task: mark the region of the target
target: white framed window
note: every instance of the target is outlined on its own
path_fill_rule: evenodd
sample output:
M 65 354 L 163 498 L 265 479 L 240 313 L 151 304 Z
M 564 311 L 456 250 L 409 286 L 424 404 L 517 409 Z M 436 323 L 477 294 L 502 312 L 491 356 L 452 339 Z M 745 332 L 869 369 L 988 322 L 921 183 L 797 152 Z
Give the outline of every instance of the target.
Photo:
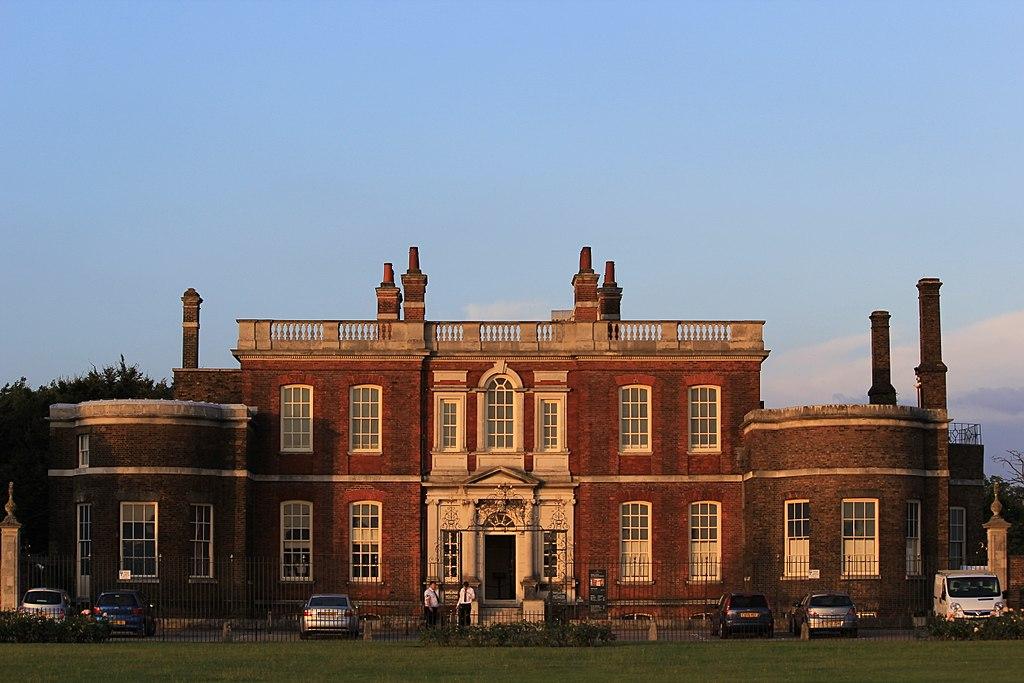
M 435 451 L 442 452 L 460 452 L 465 451 L 465 393 L 440 393 L 435 395 L 434 402 L 434 445 Z
M 208 504 L 191 504 L 190 508 L 191 518 L 191 560 L 190 577 L 212 578 L 213 574 L 213 506 Z
M 281 504 L 281 579 L 289 581 L 312 581 L 312 503 L 304 501 L 286 501 Z
M 350 578 L 354 581 L 379 581 L 381 576 L 380 556 L 381 550 L 381 507 L 379 503 L 370 501 L 362 501 L 350 504 L 351 555 Z
M 313 391 L 312 387 L 303 385 L 290 385 L 281 387 L 281 450 L 287 452 L 312 452 L 312 411 Z
M 441 531 L 441 578 L 443 583 L 446 580 L 458 580 L 460 576 L 461 546 L 461 531 L 446 529 Z
M 91 574 L 92 544 L 91 533 L 92 505 L 88 503 L 77 504 L 76 517 L 77 538 L 76 549 L 76 556 L 77 573 L 79 581 L 78 596 L 89 596 L 88 583 Z
M 122 502 L 120 506 L 121 548 L 121 569 L 130 571 L 132 577 L 157 577 L 158 573 L 157 535 L 158 529 L 158 504 L 154 502 Z
M 786 500 L 785 505 L 785 552 L 784 577 L 806 577 L 809 569 L 809 545 L 811 522 L 810 502 L 806 500 Z
M 78 443 L 78 467 L 83 468 L 89 467 L 90 463 L 90 434 L 80 434 L 77 439 Z
M 879 571 L 878 556 L 878 499 L 843 499 L 842 504 L 842 574 L 847 577 L 868 576 L 877 576 Z
M 966 555 L 966 509 L 962 507 L 949 507 L 949 569 L 959 569 L 964 566 Z
M 705 451 L 712 452 L 720 450 L 720 389 L 716 386 L 694 386 L 689 389 L 689 447 L 691 451 Z
M 350 391 L 350 444 L 352 451 L 377 452 L 381 451 L 381 387 L 365 385 L 352 387 Z
M 566 531 L 544 531 L 542 542 L 542 575 L 545 580 L 557 579 L 561 577 L 560 564 L 560 560 L 565 552 L 566 544 Z
M 689 510 L 690 544 L 690 576 L 691 580 L 717 581 L 720 577 L 720 504 L 712 501 L 699 501 L 691 504 Z
M 561 453 L 566 451 L 565 430 L 565 393 L 535 393 L 535 448 L 536 452 Z
M 635 385 L 619 388 L 620 450 L 624 452 L 636 451 L 647 452 L 651 451 L 650 440 L 651 429 L 650 410 L 650 387 Z
M 515 390 L 513 385 L 507 377 L 499 376 L 493 378 L 488 382 L 485 394 L 485 422 L 486 444 L 487 450 L 502 451 L 510 451 L 515 449 Z
M 651 504 L 646 502 L 635 501 L 623 503 L 620 507 L 620 571 L 621 581 L 651 581 Z
M 917 500 L 907 500 L 906 505 L 906 576 L 920 576 L 922 572 L 921 541 L 921 503 Z

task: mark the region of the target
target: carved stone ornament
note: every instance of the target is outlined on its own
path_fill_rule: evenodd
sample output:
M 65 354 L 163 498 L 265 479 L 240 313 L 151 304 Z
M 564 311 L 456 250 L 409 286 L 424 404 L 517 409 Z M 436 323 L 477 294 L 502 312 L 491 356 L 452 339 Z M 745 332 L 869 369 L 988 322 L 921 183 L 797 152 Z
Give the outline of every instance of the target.
M 480 500 L 477 510 L 478 519 L 481 526 L 486 526 L 488 521 L 498 515 L 504 515 L 513 520 L 516 526 L 526 526 L 525 503 L 523 498 L 515 492 L 512 486 L 508 484 L 500 484 L 495 489 L 490 498 Z
M 1000 481 L 998 479 L 993 482 L 993 501 L 990 507 L 994 517 L 1001 517 L 1002 504 L 999 500 Z

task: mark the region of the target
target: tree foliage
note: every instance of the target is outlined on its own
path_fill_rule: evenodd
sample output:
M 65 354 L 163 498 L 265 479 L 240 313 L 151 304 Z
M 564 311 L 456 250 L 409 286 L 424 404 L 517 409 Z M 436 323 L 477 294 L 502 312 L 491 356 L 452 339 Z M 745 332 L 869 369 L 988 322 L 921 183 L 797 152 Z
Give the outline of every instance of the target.
M 1001 517 L 1012 524 L 1008 532 L 1008 552 L 1012 555 L 1024 555 L 1024 486 L 1012 480 L 1008 480 L 997 477 L 988 477 L 986 481 L 986 487 L 983 518 L 987 521 L 991 516 L 990 506 L 993 499 L 993 485 L 996 480 L 1000 481 L 999 499 L 1003 507 L 1001 513 Z
M 47 508 L 48 490 L 46 473 L 49 447 L 49 430 L 47 421 L 49 406 L 55 403 L 77 403 L 88 400 L 145 398 L 172 399 L 172 389 L 165 380 L 155 381 L 142 372 L 137 365 L 128 365 L 122 355 L 119 363 L 98 369 L 94 366 L 85 374 L 57 378 L 33 390 L 24 377 L 0 387 L 0 485 L 14 480 L 18 519 L 23 525 L 23 544 L 35 551 L 45 550 L 47 541 Z

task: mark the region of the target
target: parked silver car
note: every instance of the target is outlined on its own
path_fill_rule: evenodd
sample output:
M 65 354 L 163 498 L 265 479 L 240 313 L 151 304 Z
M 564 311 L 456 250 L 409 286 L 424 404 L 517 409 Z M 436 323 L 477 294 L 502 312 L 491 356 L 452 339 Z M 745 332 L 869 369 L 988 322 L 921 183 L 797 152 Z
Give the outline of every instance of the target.
M 849 637 L 857 637 L 858 627 L 858 617 L 854 603 L 848 595 L 840 593 L 823 592 L 809 594 L 796 604 L 790 615 L 790 629 L 792 633 L 806 639 L 823 632 L 836 632 Z
M 42 588 L 32 588 L 25 593 L 20 606 L 20 611 L 24 612 L 33 613 L 50 618 L 63 619 L 72 614 L 72 606 L 71 601 L 66 591 L 60 589 Z
M 358 635 L 360 630 L 357 609 L 346 594 L 318 594 L 310 597 L 304 606 L 300 622 L 300 638 L 306 639 L 313 635 L 322 634 L 341 634 L 354 637 Z

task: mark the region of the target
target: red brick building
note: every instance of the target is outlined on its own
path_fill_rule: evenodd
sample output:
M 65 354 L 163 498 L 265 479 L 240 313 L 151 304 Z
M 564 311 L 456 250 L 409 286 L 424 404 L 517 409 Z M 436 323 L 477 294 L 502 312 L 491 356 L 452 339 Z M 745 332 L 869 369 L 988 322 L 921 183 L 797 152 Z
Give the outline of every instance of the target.
M 920 280 L 919 408 L 897 404 L 889 373 L 888 313 L 872 313 L 873 380 L 869 404 L 763 409 L 760 396 L 760 369 L 767 356 L 760 321 L 621 321 L 621 295 L 609 261 L 601 283 L 585 247 L 573 281 L 574 307 L 542 322 L 430 322 L 425 319 L 426 278 L 414 247 L 399 289 L 390 263 L 385 265 L 375 320 L 240 320 L 235 369 L 198 368 L 200 296 L 190 288 L 183 297 L 183 367 L 174 371 L 176 401 L 104 401 L 52 406 L 52 536 L 56 551 L 76 555 L 83 595 L 98 557 L 116 562 L 120 580 L 160 582 L 173 571 L 195 582 L 246 581 L 234 558 L 266 558 L 274 581 L 299 591 L 346 591 L 363 600 L 415 600 L 426 580 L 476 583 L 484 608 L 519 608 L 533 600 L 579 601 L 617 612 L 686 611 L 709 595 L 744 587 L 770 591 L 781 600 L 824 585 L 845 588 L 880 606 L 907 594 L 937 568 L 973 563 L 981 541 L 982 447 L 957 429 L 951 442 L 941 349 L 937 279 Z

